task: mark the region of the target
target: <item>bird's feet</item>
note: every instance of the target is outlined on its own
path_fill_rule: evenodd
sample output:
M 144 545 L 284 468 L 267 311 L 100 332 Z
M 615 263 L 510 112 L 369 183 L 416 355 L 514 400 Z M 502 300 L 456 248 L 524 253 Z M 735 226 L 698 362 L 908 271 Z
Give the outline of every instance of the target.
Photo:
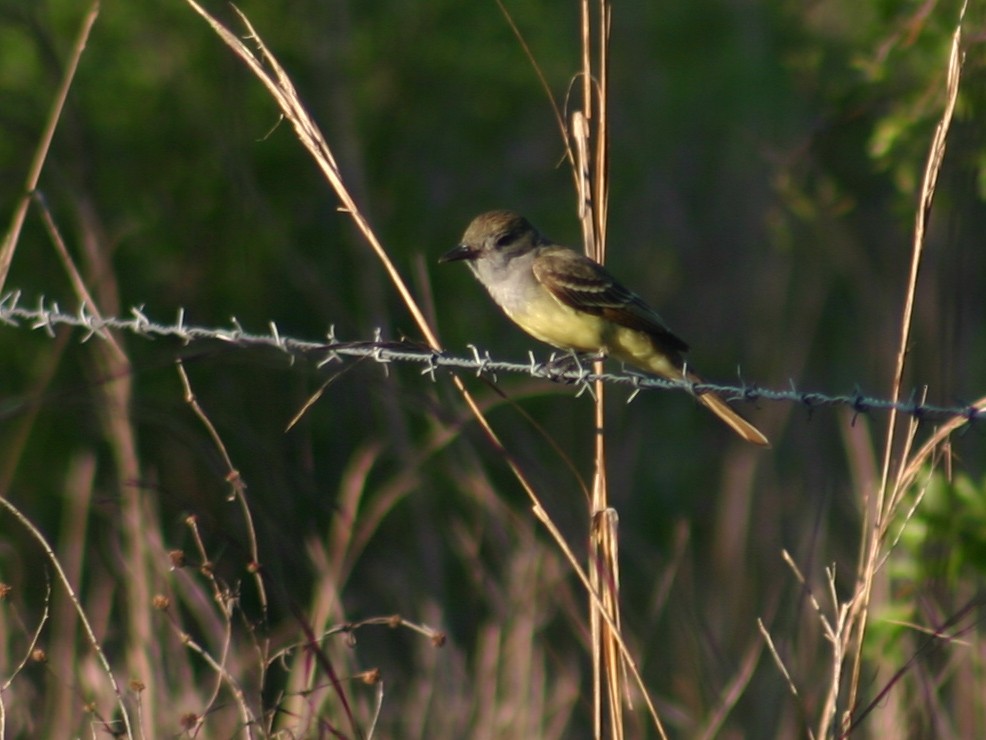
M 578 353 L 572 349 L 562 354 L 552 353 L 547 362 L 543 367 L 547 377 L 555 382 L 572 384 L 583 382 L 583 377 L 591 372 L 591 365 L 599 360 L 605 359 L 605 353 Z

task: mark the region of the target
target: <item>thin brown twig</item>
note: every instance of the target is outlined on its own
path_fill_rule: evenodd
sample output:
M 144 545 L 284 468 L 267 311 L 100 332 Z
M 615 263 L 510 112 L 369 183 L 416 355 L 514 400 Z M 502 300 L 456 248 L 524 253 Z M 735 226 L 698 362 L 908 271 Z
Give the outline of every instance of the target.
M 605 260 L 607 230 L 609 183 L 608 96 L 609 44 L 611 29 L 612 7 L 607 0 L 600 0 L 598 24 L 599 41 L 598 58 L 598 92 L 600 100 L 598 115 L 596 121 L 596 137 L 594 183 L 596 190 L 594 201 L 596 222 L 596 253 L 601 264 Z
M 16 520 L 29 532 L 44 550 L 78 615 L 89 642 L 98 660 L 106 675 L 117 700 L 118 709 L 128 737 L 134 737 L 130 716 L 119 685 L 75 591 L 51 546 L 37 527 L 12 502 L 0 495 L 0 505 L 13 515 Z
M 197 516 L 191 514 L 185 520 L 197 549 L 200 560 L 198 571 L 208 582 L 212 589 L 213 602 L 218 608 L 221 615 L 222 635 L 222 657 L 216 663 L 223 669 L 216 672 L 216 680 L 210 697 L 205 703 L 205 708 L 198 716 L 198 724 L 202 723 L 203 717 L 209 713 L 218 700 L 228 671 L 227 666 L 233 631 L 232 624 L 233 605 L 234 601 L 227 586 L 220 583 L 215 574 L 214 565 L 209 557 L 199 529 Z M 177 620 L 170 610 L 170 601 L 156 598 L 155 602 L 167 615 L 172 621 L 172 625 L 177 631 Z M 239 686 L 233 686 L 234 695 L 242 698 L 242 691 L 237 694 Z M 261 664 L 262 673 L 266 668 L 266 659 L 262 657 Z M 184 632 L 179 630 L 184 645 Z M 245 710 L 244 717 L 250 713 Z
M 217 675 L 217 680 L 226 683 L 229 687 L 239 710 L 247 737 L 253 737 L 257 721 L 246 700 L 245 693 L 237 680 L 229 671 L 225 663 L 225 659 L 221 661 L 217 660 L 187 632 L 182 629 L 172 608 L 170 602 L 165 599 L 158 601 L 158 607 L 165 615 L 169 624 L 182 644 L 190 650 L 200 656 L 213 670 Z M 208 702 L 206 711 L 196 715 L 196 721 L 199 726 L 205 715 L 210 711 L 216 697 L 215 696 Z
M 44 605 L 36 628 L 19 663 L 15 667 L 0 686 L 0 738 L 6 737 L 2 720 L 5 715 L 3 709 L 3 693 L 7 691 L 16 677 L 32 659 L 34 652 L 49 619 L 51 603 L 51 586 L 50 577 L 46 571 Z
M 796 685 L 790 673 L 778 651 L 769 631 L 761 618 L 757 618 L 757 622 L 758 628 L 764 640 L 770 654 L 773 659 L 775 664 L 787 683 L 788 688 L 792 695 L 799 704 L 801 704 L 801 697 Z M 806 728 L 809 739 L 814 740 L 815 736 L 812 732 L 810 728 Z
M 398 614 L 365 618 L 359 621 L 335 625 L 322 631 L 316 639 L 317 644 L 326 638 L 337 635 L 351 635 L 367 626 L 385 626 L 392 629 L 404 628 L 428 638 L 434 647 L 441 647 L 445 645 L 447 639 L 444 632 L 424 624 L 411 621 Z M 268 659 L 271 664 L 298 650 L 310 647 L 310 642 L 294 642 L 282 648 L 271 655 Z
M 261 570 L 259 548 L 251 511 L 245 495 L 246 485 L 240 473 L 234 465 L 223 441 L 215 427 L 199 403 L 192 389 L 190 381 L 181 359 L 175 361 L 184 392 L 184 399 L 204 426 L 223 459 L 227 469 L 225 480 L 231 486 L 231 493 L 228 500 L 236 500 L 240 506 L 245 522 L 251 561 L 248 565 L 248 571 L 253 575 L 264 620 L 269 607 Z
M 565 151 L 565 157 L 570 163 L 575 164 L 575 158 L 569 142 L 569 138 L 564 116 L 560 108 L 541 67 L 534 56 L 527 42 L 510 13 L 503 4 L 502 0 L 496 0 L 498 6 L 535 72 L 541 86 L 550 103 L 551 110 L 559 130 Z

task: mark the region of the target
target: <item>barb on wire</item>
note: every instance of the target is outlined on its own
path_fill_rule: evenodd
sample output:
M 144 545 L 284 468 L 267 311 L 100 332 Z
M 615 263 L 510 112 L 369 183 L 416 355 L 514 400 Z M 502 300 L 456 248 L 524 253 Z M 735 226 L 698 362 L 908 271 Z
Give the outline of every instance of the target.
M 239 346 L 268 347 L 294 358 L 301 356 L 315 358 L 319 366 L 346 358 L 367 358 L 387 367 L 391 363 L 418 363 L 424 366 L 422 373 L 434 380 L 438 369 L 469 371 L 496 380 L 497 373 L 516 373 L 577 386 L 580 393 L 597 380 L 629 387 L 631 392 L 628 402 L 643 390 L 676 389 L 695 395 L 712 392 L 730 401 L 799 403 L 810 411 L 822 407 L 843 407 L 853 410 L 854 416 L 893 409 L 921 421 L 941 421 L 961 416 L 971 423 L 986 414 L 975 406 L 941 406 L 923 403 L 921 394 L 913 393 L 908 401 L 897 401 L 867 396 L 857 387 L 852 393 L 841 395 L 802 391 L 791 381 L 787 390 L 776 390 L 745 383 L 741 377 L 737 386 L 644 376 L 630 371 L 594 373 L 577 358 L 567 356 L 538 362 L 531 353 L 527 362 L 495 361 L 488 352 L 469 344 L 470 356 L 457 356 L 447 352 L 437 352 L 426 345 L 407 340 L 385 340 L 379 328 L 370 341 L 339 341 L 332 326 L 328 329 L 325 341 L 306 341 L 283 335 L 272 321 L 269 325 L 270 333 L 256 334 L 246 331 L 233 316 L 230 328 L 212 328 L 187 325 L 183 308 L 179 310 L 175 324 L 162 324 L 151 320 L 140 307 L 131 308 L 131 318 L 105 317 L 99 318 L 82 309 L 75 313 L 63 312 L 56 303 L 48 304 L 42 296 L 33 309 L 22 305 L 20 291 L 0 296 L 0 325 L 19 327 L 25 324 L 31 329 L 43 329 L 51 338 L 59 325 L 83 330 L 82 342 L 96 338 L 107 339 L 107 329 L 125 332 L 148 339 L 172 337 L 187 345 L 197 341 L 218 341 Z

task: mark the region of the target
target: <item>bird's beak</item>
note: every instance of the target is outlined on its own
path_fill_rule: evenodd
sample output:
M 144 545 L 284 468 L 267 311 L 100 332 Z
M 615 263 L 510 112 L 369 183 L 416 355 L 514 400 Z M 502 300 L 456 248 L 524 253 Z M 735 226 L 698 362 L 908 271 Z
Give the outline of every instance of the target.
M 439 263 L 444 263 L 463 260 L 473 260 L 477 258 L 478 254 L 478 250 L 464 244 L 460 244 L 440 257 Z

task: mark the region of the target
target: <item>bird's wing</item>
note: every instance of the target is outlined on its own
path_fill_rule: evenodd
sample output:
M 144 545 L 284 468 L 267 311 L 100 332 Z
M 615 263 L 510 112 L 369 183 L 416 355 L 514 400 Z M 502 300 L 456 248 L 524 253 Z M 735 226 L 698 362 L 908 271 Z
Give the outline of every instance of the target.
M 532 266 L 534 276 L 557 300 L 577 310 L 600 316 L 616 324 L 647 333 L 660 342 L 665 349 L 686 352 L 689 346 L 670 331 L 660 316 L 637 295 L 625 287 L 596 262 L 565 247 L 555 246 L 540 247 Z

